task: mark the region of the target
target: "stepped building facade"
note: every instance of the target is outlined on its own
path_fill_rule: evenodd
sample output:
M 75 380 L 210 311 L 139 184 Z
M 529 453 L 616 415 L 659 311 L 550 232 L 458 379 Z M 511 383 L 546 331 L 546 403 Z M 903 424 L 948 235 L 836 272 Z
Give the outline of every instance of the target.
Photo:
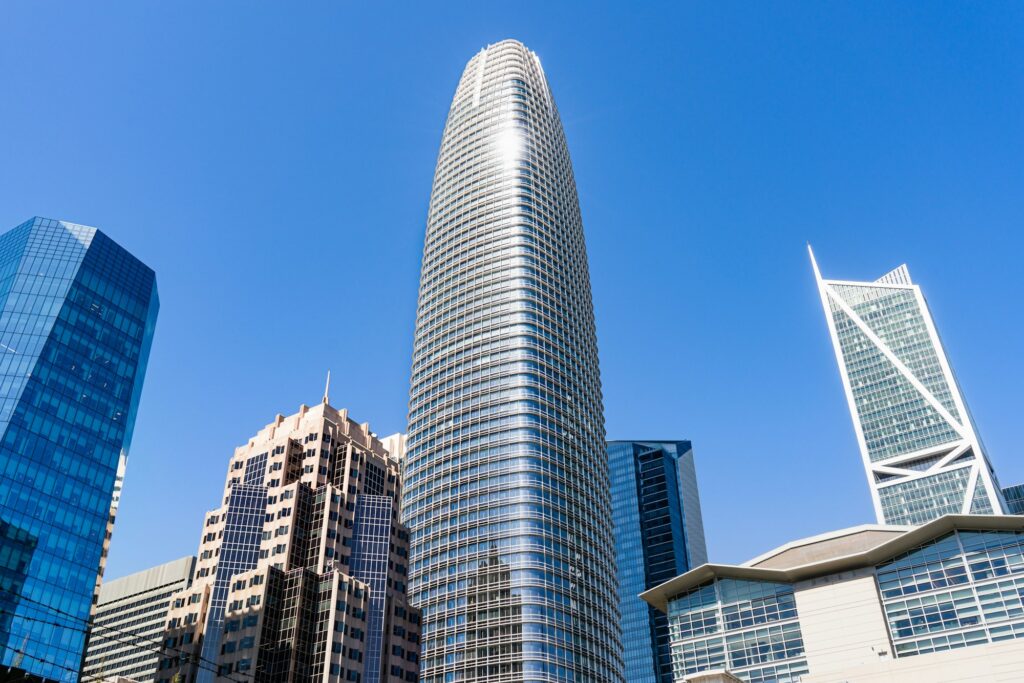
M 231 459 L 221 505 L 206 514 L 192 586 L 172 598 L 156 680 L 165 683 L 205 683 L 235 681 L 278 683 L 303 681 L 381 683 L 416 682 L 419 670 L 419 613 L 407 604 L 408 531 L 399 521 L 400 467 L 365 423 L 355 423 L 344 410 L 331 408 L 326 397 L 318 407 L 301 406 L 296 415 L 278 417 L 237 450 Z

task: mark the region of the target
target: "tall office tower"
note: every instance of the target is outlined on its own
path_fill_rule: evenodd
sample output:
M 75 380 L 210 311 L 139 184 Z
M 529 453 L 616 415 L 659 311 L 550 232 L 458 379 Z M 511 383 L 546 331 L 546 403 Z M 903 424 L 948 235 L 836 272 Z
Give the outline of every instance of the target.
M 434 177 L 423 258 L 411 380 L 410 420 L 403 514 L 412 531 L 410 596 L 423 611 L 424 647 L 422 681 L 540 681 L 613 682 L 623 678 L 609 487 L 594 320 L 582 224 L 569 154 L 557 110 L 538 56 L 511 39 L 484 48 L 466 65 L 449 112 Z
M 1002 514 L 1006 508 L 1001 492 L 937 332 L 920 287 L 912 282 L 905 264 L 873 282 L 823 280 L 812 251 L 811 258 L 879 522 L 896 525 L 919 525 L 946 514 Z
M 1002 488 L 1002 491 L 1006 505 L 1006 513 L 1014 515 L 1024 515 L 1024 484 L 1018 484 Z
M 630 644 L 625 653 L 625 678 L 630 683 L 673 683 L 668 616 L 639 599 L 638 595 L 707 562 L 707 557 L 692 447 L 690 441 L 609 441 L 608 448 L 619 591 L 618 596 L 624 643 Z
M 158 309 L 155 273 L 96 228 L 37 217 L 0 236 L 0 546 L 0 665 L 13 666 L 45 678 L 77 682 L 83 655 L 86 629 L 103 560 L 116 475 L 128 454 Z
M 399 523 L 400 467 L 365 423 L 359 424 L 329 405 L 327 396 L 315 407 L 300 406 L 299 412 L 287 418 L 280 415 L 236 451 L 229 464 L 222 505 L 206 515 L 192 587 L 173 596 L 156 680 L 176 683 L 244 681 L 274 683 L 293 681 L 388 683 L 417 680 L 419 668 L 419 613 L 407 605 L 408 530 Z
M 111 683 L 121 677 L 148 682 L 152 680 L 160 656 L 150 647 L 140 648 L 139 641 L 158 642 L 162 639 L 172 595 L 190 586 L 196 560 L 195 556 L 188 556 L 127 576 L 103 582 L 92 622 L 82 670 L 83 679 L 90 683 Z

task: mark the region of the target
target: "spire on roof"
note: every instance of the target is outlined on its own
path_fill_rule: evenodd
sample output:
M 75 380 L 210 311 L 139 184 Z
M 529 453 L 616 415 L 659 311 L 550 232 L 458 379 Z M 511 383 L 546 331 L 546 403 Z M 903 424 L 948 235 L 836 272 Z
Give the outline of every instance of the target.
M 809 241 L 807 244 L 807 248 L 816 280 L 820 282 L 822 278 L 820 272 L 813 250 Z
M 330 373 L 330 370 L 328 370 L 327 373 L 326 383 L 323 397 L 322 401 L 324 405 L 329 404 Z

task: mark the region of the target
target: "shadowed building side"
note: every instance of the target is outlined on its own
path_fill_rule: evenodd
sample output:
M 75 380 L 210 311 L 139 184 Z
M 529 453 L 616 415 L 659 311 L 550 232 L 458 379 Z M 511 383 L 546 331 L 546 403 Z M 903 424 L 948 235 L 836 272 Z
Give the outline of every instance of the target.
M 103 581 L 90 630 L 83 668 L 83 679 L 91 683 L 112 683 L 122 677 L 143 682 L 151 682 L 160 656 L 151 648 L 139 648 L 139 640 L 156 643 L 161 641 L 171 602 L 172 595 L 190 586 L 196 558 L 189 556 L 120 578 Z
M 625 654 L 625 672 L 628 683 L 674 683 L 667 616 L 639 599 L 639 594 L 706 562 L 707 557 L 692 446 L 689 441 L 609 441 L 608 445 L 619 592 L 619 607 L 622 618 L 623 640 L 630 645 Z

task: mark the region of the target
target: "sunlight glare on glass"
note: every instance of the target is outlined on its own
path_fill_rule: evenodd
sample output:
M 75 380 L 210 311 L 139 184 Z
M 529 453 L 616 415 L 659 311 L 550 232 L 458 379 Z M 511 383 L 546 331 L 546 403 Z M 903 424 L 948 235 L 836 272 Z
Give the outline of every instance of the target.
M 496 141 L 496 145 L 498 153 L 505 166 L 509 168 L 514 167 L 521 157 L 524 146 L 524 140 L 521 132 L 513 127 L 502 130 L 497 136 Z

